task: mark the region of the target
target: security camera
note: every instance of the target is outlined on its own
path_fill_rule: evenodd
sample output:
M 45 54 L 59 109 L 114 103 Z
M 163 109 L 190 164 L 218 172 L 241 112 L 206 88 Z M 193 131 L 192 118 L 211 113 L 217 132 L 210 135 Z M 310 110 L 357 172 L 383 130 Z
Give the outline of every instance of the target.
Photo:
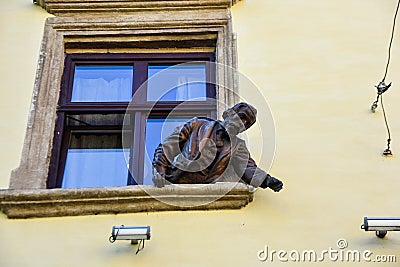
M 386 237 L 387 231 L 400 231 L 400 218 L 392 217 L 364 217 L 364 223 L 365 224 L 361 225 L 361 229 L 363 229 L 366 231 L 375 231 L 377 236 L 380 238 Z

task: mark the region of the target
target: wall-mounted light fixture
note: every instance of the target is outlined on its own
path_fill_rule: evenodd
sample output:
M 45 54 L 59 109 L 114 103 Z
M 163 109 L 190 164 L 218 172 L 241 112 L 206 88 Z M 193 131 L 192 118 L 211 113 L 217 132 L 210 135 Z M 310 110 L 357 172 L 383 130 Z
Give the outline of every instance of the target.
M 144 249 L 144 244 L 145 240 L 150 240 L 151 234 L 150 230 L 150 226 L 126 226 L 123 225 L 119 226 L 113 226 L 112 229 L 111 235 L 109 239 L 111 243 L 115 242 L 117 240 L 130 240 L 132 245 L 137 244 L 139 244 L 138 251 L 137 249 L 136 254 L 140 251 Z
M 400 218 L 398 217 L 364 217 L 364 223 L 365 224 L 361 225 L 361 229 L 363 229 L 366 231 L 375 231 L 377 236 L 380 238 L 386 237 L 387 231 L 400 231 Z

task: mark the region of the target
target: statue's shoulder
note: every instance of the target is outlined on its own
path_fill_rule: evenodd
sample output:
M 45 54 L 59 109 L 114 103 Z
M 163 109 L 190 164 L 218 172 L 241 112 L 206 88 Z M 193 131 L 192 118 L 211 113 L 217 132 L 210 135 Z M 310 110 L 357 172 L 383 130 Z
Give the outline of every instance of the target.
M 241 144 L 246 144 L 245 140 L 244 140 L 241 138 L 237 136 L 234 136 L 236 142 L 240 143 Z
M 198 121 L 206 123 L 209 122 L 215 122 L 215 120 L 210 118 L 204 117 L 195 117 Z
M 241 138 L 237 136 L 233 136 L 235 137 L 231 137 L 233 138 L 232 143 L 234 147 L 234 149 L 240 149 L 238 148 L 242 149 L 247 150 L 247 148 L 246 141 Z
M 215 122 L 215 120 L 205 117 L 195 117 L 189 120 L 190 124 L 199 126 L 206 124 Z

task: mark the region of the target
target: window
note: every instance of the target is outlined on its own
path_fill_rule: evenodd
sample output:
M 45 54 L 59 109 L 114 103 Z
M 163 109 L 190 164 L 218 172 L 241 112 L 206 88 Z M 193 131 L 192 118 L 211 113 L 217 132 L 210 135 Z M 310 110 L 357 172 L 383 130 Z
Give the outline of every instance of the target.
M 171 6 L 169 1 L 87 1 L 80 2 L 72 9 L 67 7 L 74 1 L 64 0 L 40 1 L 36 3 L 53 15 L 46 20 L 26 132 L 19 166 L 11 172 L 9 189 L 0 196 L 0 208 L 11 218 L 41 217 L 168 210 L 207 209 L 228 209 L 245 207 L 253 198 L 253 192 L 240 183 L 224 197 L 209 204 L 199 203 L 199 196 L 212 197 L 232 188 L 226 184 L 214 184 L 196 189 L 168 188 L 142 187 L 130 186 L 47 190 L 62 186 L 65 164 L 69 157 L 68 164 L 78 164 L 82 167 L 81 159 L 74 161 L 75 153 L 87 149 L 86 153 L 105 155 L 108 148 L 120 154 L 138 156 L 132 159 L 131 170 L 135 162 L 142 161 L 141 170 L 132 170 L 143 175 L 138 183 L 146 183 L 145 174 L 146 151 L 151 149 L 151 132 L 158 122 L 165 120 L 164 129 L 175 120 L 183 119 L 187 116 L 211 114 L 213 118 L 220 117 L 225 104 L 230 106 L 236 102 L 238 89 L 236 37 L 233 33 L 229 8 L 237 1 L 179 1 L 178 5 Z M 216 70 L 216 89 L 206 85 L 206 95 L 215 94 L 220 106 L 215 113 L 215 104 L 209 105 L 204 101 L 185 101 L 186 114 L 177 114 L 174 118 L 165 116 L 171 108 L 185 98 L 195 97 L 191 91 L 188 96 L 175 94 L 154 106 L 151 114 L 145 114 L 155 96 L 144 94 L 131 110 L 132 133 L 125 133 L 133 139 L 132 150 L 116 144 L 118 140 L 114 135 L 125 135 L 121 125 L 128 100 L 124 94 L 93 98 L 93 92 L 68 96 L 72 89 L 76 66 L 78 65 L 77 78 L 88 79 L 94 67 L 99 66 L 96 76 L 102 71 L 114 75 L 112 70 L 104 70 L 111 67 L 125 69 L 117 72 L 120 79 L 132 68 L 132 94 L 147 79 L 149 65 L 157 67 L 192 61 L 213 59 L 214 52 L 216 64 L 221 64 Z M 189 207 L 168 205 L 152 197 L 156 195 L 185 202 Z M 108 139 L 101 146 L 95 139 Z M 204 97 L 204 86 L 200 94 L 197 90 L 199 98 Z M 206 65 L 206 76 L 213 72 Z M 119 6 L 114 13 L 109 11 L 115 5 Z M 125 173 L 121 173 L 121 180 L 126 181 Z M 111 80 L 104 79 L 112 89 Z M 195 85 L 192 78 L 190 84 Z M 85 66 L 91 67 L 85 71 Z M 103 7 L 110 4 L 110 8 Z
M 140 184 L 152 184 L 152 156 L 157 145 L 177 126 L 194 116 L 216 117 L 216 103 L 209 99 L 215 99 L 214 72 L 207 62 L 214 61 L 214 53 L 176 53 L 172 54 L 71 54 L 66 56 L 59 103 L 57 110 L 57 119 L 47 185 L 48 188 L 78 188 L 120 186 Z
M 76 65 L 74 70 L 73 85 L 71 94 L 71 102 L 129 102 L 132 96 L 133 74 L 133 66 L 115 65 Z

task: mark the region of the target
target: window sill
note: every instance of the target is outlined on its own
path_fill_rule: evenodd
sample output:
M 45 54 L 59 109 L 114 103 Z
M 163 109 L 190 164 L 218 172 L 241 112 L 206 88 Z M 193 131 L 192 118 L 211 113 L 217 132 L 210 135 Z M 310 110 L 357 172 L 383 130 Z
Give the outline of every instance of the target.
M 80 189 L 46 189 L 24 190 L 0 190 L 0 210 L 10 218 L 16 219 L 21 218 L 90 215 L 164 211 L 199 210 L 232 209 L 239 209 L 245 206 L 253 200 L 253 188 L 241 183 L 234 185 L 231 183 L 217 183 L 215 184 L 201 185 L 167 186 L 163 188 L 156 188 L 152 186 L 135 186 L 100 188 Z M 177 205 L 168 204 L 172 199 Z

